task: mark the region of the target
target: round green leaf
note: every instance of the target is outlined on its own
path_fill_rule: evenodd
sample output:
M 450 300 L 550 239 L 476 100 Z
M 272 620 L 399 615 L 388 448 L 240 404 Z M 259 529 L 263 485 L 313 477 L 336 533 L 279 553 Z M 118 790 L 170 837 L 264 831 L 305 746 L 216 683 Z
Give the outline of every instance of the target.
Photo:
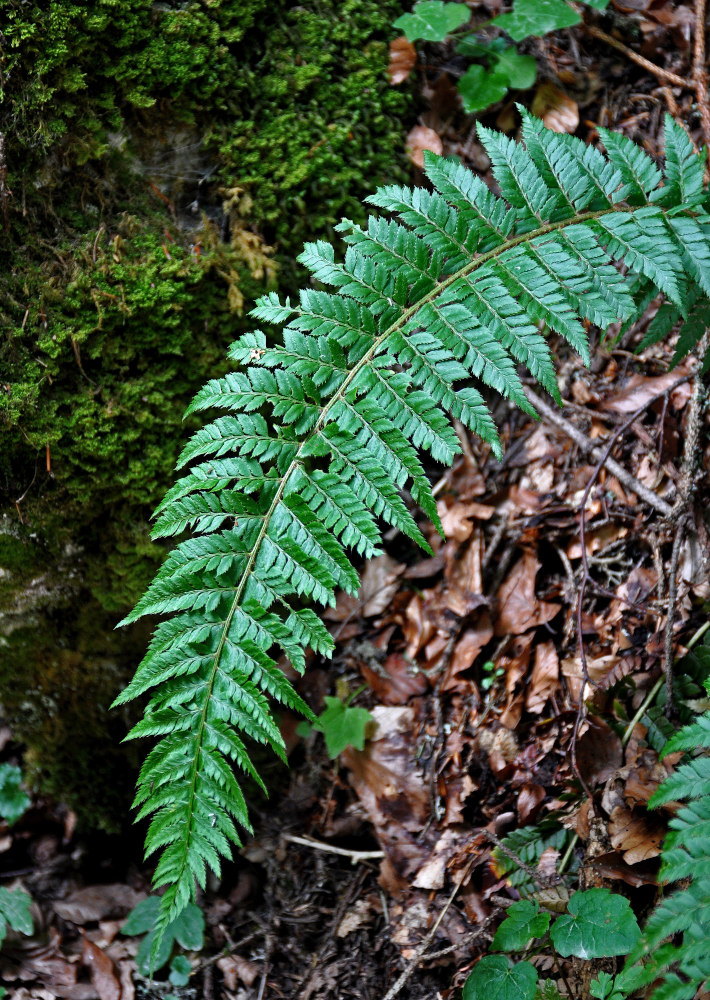
M 530 939 L 541 937 L 547 931 L 550 920 L 550 914 L 540 912 L 538 905 L 528 900 L 522 900 L 509 907 L 506 913 L 506 917 L 497 930 L 491 946 L 493 950 L 510 952 L 523 950 Z
M 121 930 L 121 934 L 132 936 L 146 933 L 152 930 L 155 925 L 160 907 L 160 898 L 157 896 L 151 896 L 140 902 L 131 912 L 125 922 Z
M 183 955 L 176 955 L 171 962 L 169 979 L 172 984 L 179 987 L 187 985 L 192 971 L 192 967 L 191 963 L 187 957 Z
M 393 22 L 393 26 L 403 31 L 408 41 L 422 40 L 438 42 L 443 40 L 447 35 L 468 21 L 470 17 L 470 11 L 466 4 L 461 2 L 443 2 L 443 0 L 424 0 L 416 4 L 411 14 L 404 14 Z
M 461 96 L 464 109 L 467 113 L 474 113 L 485 109 L 502 99 L 508 91 L 508 81 L 506 76 L 495 73 L 489 73 L 481 65 L 472 65 L 460 79 L 458 88 Z
M 574 956 L 585 959 L 597 958 L 625 954 L 631 951 L 640 936 L 640 928 L 627 899 L 604 888 L 595 888 L 582 892 L 577 892 L 572 896 L 568 905 L 568 913 L 559 917 L 552 926 L 550 933 L 555 948 L 562 957 Z
M 534 1000 L 538 978 L 536 969 L 528 962 L 522 962 L 512 965 L 509 959 L 502 955 L 487 955 L 478 962 L 464 984 L 463 991 L 463 1000 Z
M 541 36 L 550 32 L 573 26 L 581 21 L 581 17 L 563 0 L 515 0 L 513 12 L 497 16 L 491 23 L 501 28 L 516 42 L 533 35 Z
M 28 794 L 21 788 L 22 776 L 21 770 L 18 766 L 8 763 L 2 763 L 0 767 L 0 815 L 10 826 L 19 819 L 30 806 L 31 800 Z
M 170 934 L 179 944 L 187 950 L 199 950 L 203 947 L 205 921 L 200 907 L 193 903 L 189 903 L 181 913 L 166 927 L 166 935 Z
M 524 90 L 530 88 L 535 82 L 537 75 L 537 66 L 534 57 L 518 53 L 514 47 L 509 47 L 500 54 L 494 67 L 494 73 L 507 76 L 509 85 L 512 89 Z

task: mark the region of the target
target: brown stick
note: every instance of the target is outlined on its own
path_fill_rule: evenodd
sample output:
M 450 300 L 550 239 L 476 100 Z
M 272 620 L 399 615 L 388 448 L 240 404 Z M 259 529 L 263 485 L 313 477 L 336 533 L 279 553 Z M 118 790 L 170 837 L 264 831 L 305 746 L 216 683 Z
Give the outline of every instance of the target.
M 694 41 L 694 53 L 692 77 L 696 95 L 696 99 L 701 118 L 704 143 L 707 148 L 710 144 L 710 108 L 708 104 L 708 77 L 705 62 L 706 0 L 695 0 Z
M 603 448 L 598 446 L 577 428 L 562 416 L 558 409 L 549 405 L 526 386 L 525 391 L 528 400 L 545 419 L 560 429 L 577 444 L 583 452 L 598 461 L 603 453 Z M 625 486 L 647 504 L 665 517 L 671 517 L 673 510 L 672 506 L 640 482 L 609 455 L 602 464 Z M 676 387 L 689 379 L 692 375 L 688 374 L 663 391 L 671 391 Z
M 593 37 L 603 41 L 624 54 L 627 58 L 643 68 L 663 82 L 673 84 L 687 89 L 691 85 L 689 80 L 661 67 L 635 52 L 619 40 L 596 26 L 584 23 L 583 27 L 585 31 Z

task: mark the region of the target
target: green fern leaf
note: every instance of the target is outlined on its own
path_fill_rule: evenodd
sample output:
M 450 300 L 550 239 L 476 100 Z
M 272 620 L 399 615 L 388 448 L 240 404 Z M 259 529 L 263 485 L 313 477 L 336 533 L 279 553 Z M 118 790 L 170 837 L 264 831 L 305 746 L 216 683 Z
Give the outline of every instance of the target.
M 560 334 L 587 360 L 587 324 L 628 323 L 660 293 L 675 303 L 669 326 L 710 293 L 710 226 L 703 213 L 702 162 L 683 132 L 670 123 L 664 180 L 650 159 L 625 139 L 604 133 L 608 157 L 570 137 L 555 135 L 525 114 L 522 145 L 479 125 L 500 196 L 457 161 L 425 154 L 425 169 L 432 191 L 387 186 L 369 200 L 388 215 L 372 218 L 362 228 L 346 220 L 339 227 L 347 247 L 343 261 L 326 242 L 308 244 L 299 260 L 311 272 L 311 284 L 292 304 L 271 293 L 259 299 L 252 314 L 258 321 L 284 327 L 279 335 L 247 332 L 228 351 L 238 370 L 206 383 L 187 412 L 218 411 L 188 442 L 177 464 L 184 471 L 157 509 L 153 536 L 173 538 L 185 533 L 126 622 L 163 613 L 137 674 L 116 703 L 147 694 L 147 709 L 130 738 L 158 737 L 139 776 L 135 807 L 150 823 L 145 843 L 149 854 L 161 852 L 154 883 L 164 888 L 153 948 L 211 871 L 217 872 L 250 821 L 234 768 L 261 785 L 244 740 L 265 744 L 284 757 L 284 743 L 270 707 L 274 701 L 310 716 L 310 712 L 278 665 L 281 654 L 302 673 L 308 647 L 329 656 L 334 640 L 308 603 L 334 604 L 336 588 L 356 592 L 358 581 L 350 550 L 369 558 L 380 550 L 383 529 L 391 525 L 429 551 L 416 508 L 441 530 L 422 451 L 448 465 L 460 450 L 454 419 L 481 437 L 499 458 L 503 452 L 486 396 L 497 393 L 529 412 L 520 367 L 559 400 L 550 334 Z M 703 757 L 682 766 L 665 791 L 673 795 L 690 786 L 691 801 L 709 775 Z M 692 861 L 706 864 L 688 849 L 686 826 L 679 825 L 667 870 L 682 873 Z

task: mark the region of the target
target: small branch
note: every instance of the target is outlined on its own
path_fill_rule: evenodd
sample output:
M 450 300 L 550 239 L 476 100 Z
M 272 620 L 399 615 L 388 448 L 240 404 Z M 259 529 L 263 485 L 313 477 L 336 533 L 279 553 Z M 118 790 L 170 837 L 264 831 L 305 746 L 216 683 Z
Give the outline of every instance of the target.
M 666 685 L 666 716 L 670 718 L 674 711 L 673 694 L 673 631 L 678 591 L 677 577 L 681 550 L 686 528 L 690 519 L 690 507 L 693 494 L 701 425 L 707 393 L 702 374 L 702 366 L 710 341 L 710 331 L 705 331 L 698 348 L 699 362 L 695 372 L 694 389 L 688 415 L 677 500 L 669 520 L 676 523 L 669 574 L 668 605 L 664 639 L 664 670 Z
M 470 860 L 463 873 L 460 880 L 455 886 L 437 919 L 420 946 L 399 977 L 385 995 L 383 1000 L 393 1000 L 399 994 L 410 978 L 425 955 L 427 949 L 432 942 L 440 925 L 462 886 L 475 860 L 475 855 Z M 477 928 L 478 936 L 485 930 L 493 918 L 493 914 Z
M 525 392 L 527 399 L 543 417 L 561 430 L 577 444 L 583 452 L 598 461 L 604 451 L 571 423 L 563 417 L 557 408 L 551 406 L 526 387 Z M 609 455 L 602 464 L 625 486 L 651 507 L 668 519 L 672 514 L 673 507 L 640 482 Z M 647 402 L 646 407 L 655 399 L 672 390 L 689 379 L 692 374 L 687 374 Z
M 686 89 L 691 85 L 689 80 L 659 66 L 632 50 L 622 42 L 596 26 L 584 23 L 583 27 L 587 33 L 613 47 L 624 54 L 627 58 L 643 68 L 664 83 L 669 83 Z
M 705 47 L 706 15 L 706 0 L 695 0 L 694 37 L 694 53 L 692 77 L 696 95 L 696 99 L 701 118 L 704 143 L 707 148 L 710 144 L 710 108 L 708 104 L 708 79 L 706 67 Z
M 384 851 L 360 851 L 344 849 L 310 838 L 288 835 L 283 835 L 283 839 L 289 842 L 305 846 L 328 853 L 348 857 L 353 865 L 361 861 L 373 859 L 381 859 L 385 857 Z

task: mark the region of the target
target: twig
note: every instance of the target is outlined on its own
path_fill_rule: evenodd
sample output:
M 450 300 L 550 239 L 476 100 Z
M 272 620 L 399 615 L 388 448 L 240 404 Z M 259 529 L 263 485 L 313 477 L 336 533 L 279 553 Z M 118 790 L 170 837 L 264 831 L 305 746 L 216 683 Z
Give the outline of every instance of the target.
M 664 671 L 666 682 L 666 716 L 670 718 L 674 711 L 673 694 L 673 631 L 678 589 L 677 575 L 681 549 L 690 515 L 689 509 L 693 493 L 701 424 L 706 394 L 702 373 L 702 365 L 710 343 L 710 331 L 706 330 L 698 347 L 699 362 L 695 372 L 694 389 L 689 408 L 677 500 L 669 521 L 676 523 L 669 574 L 668 605 L 664 641 Z
M 608 44 L 624 54 L 627 58 L 643 68 L 661 81 L 679 86 L 685 89 L 689 88 L 689 80 L 680 76 L 657 65 L 631 49 L 622 42 L 596 26 L 584 23 L 583 27 L 588 34 Z
M 561 430 L 576 443 L 583 452 L 598 460 L 603 448 L 598 446 L 559 413 L 558 410 L 549 405 L 526 386 L 525 391 L 527 399 L 543 417 Z M 668 518 L 672 515 L 673 507 L 639 481 L 610 456 L 602 463 L 621 483 L 659 513 Z M 693 376 L 690 372 L 665 389 L 664 392 L 672 390 Z M 664 393 L 659 393 L 657 399 Z
M 696 99 L 701 118 L 704 143 L 707 148 L 710 144 L 710 109 L 707 96 L 708 78 L 705 62 L 706 0 L 695 0 L 694 37 L 694 53 L 692 78 L 696 95 Z
M 289 842 L 309 847 L 313 849 L 350 858 L 353 865 L 361 861 L 373 859 L 382 859 L 385 855 L 383 851 L 359 851 L 340 848 L 314 839 L 284 834 L 283 839 Z
M 399 977 L 385 995 L 383 1000 L 393 1000 L 399 994 L 414 972 L 424 956 L 427 949 L 433 940 L 440 925 L 462 886 L 475 860 L 475 856 L 472 856 L 463 872 L 460 880 L 454 887 L 436 921 L 420 946 Z M 477 929 L 480 935 L 487 925 L 486 921 Z

